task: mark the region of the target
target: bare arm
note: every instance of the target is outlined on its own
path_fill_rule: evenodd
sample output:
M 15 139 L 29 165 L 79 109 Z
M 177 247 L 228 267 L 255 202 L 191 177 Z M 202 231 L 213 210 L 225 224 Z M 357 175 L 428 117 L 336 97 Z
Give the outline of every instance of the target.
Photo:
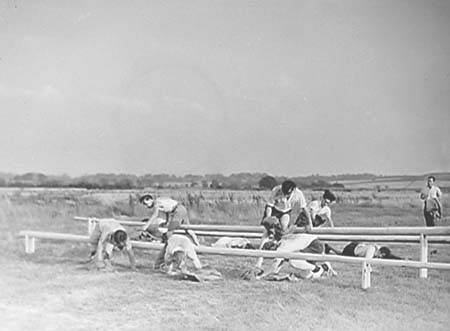
M 202 267 L 200 260 L 199 260 L 197 255 L 193 247 L 191 247 L 187 252 L 187 256 L 192 260 L 194 265 L 196 269 L 201 269 Z
M 426 200 L 426 199 L 428 195 L 428 192 L 427 194 L 426 189 L 422 189 L 420 195 L 420 199 L 422 200 Z
M 331 217 L 330 216 L 328 220 L 331 228 L 332 226 L 334 229 L 334 223 Z
M 260 277 L 261 278 L 263 278 L 267 276 L 272 274 L 276 274 L 279 270 L 280 267 L 283 262 L 284 259 L 282 258 L 275 258 L 272 265 L 271 266 L 268 271 L 263 273 Z
M 149 219 L 147 223 L 143 226 L 142 230 L 145 231 L 148 229 L 148 228 L 154 221 L 158 216 L 159 212 L 159 210 L 157 206 L 155 206 L 154 209 L 154 211 L 152 215 Z
M 264 227 L 263 233 L 259 247 L 260 251 L 262 249 L 265 243 L 269 241 L 269 235 L 268 230 Z M 271 217 L 272 212 L 272 208 L 271 207 L 267 205 L 265 209 L 264 215 L 265 217 L 263 221 L 267 218 L 270 217 Z M 263 262 L 264 258 L 263 257 L 259 257 L 256 263 L 255 267 L 261 269 Z
M 109 234 L 102 233 L 97 245 L 96 255 L 97 259 L 98 262 L 102 262 L 104 261 L 103 256 L 103 248 L 106 242 L 108 235 Z
M 302 207 L 300 211 L 300 213 L 304 213 L 307 219 L 306 231 L 309 232 L 312 228 L 313 226 L 310 214 L 307 208 L 308 207 Z
M 136 261 L 135 256 L 133 250 L 131 246 L 131 244 L 127 244 L 127 246 L 126 251 L 130 262 L 131 268 L 131 269 L 135 270 L 136 268 Z
M 194 231 L 189 229 L 185 231 L 187 232 L 187 234 L 191 237 L 193 241 L 196 246 L 200 246 L 199 240 L 198 239 Z

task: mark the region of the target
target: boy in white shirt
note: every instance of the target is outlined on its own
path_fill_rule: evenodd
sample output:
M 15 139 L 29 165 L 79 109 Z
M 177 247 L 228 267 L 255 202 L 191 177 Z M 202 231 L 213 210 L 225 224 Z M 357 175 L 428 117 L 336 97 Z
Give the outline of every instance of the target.
M 277 252 L 300 253 L 323 254 L 325 251 L 325 245 L 320 241 L 316 235 L 308 234 L 289 234 L 282 237 L 276 250 Z M 321 277 L 324 273 L 327 275 L 337 275 L 337 274 L 328 262 L 317 264 L 315 262 L 307 260 L 289 260 L 289 265 L 298 271 L 301 278 L 308 279 Z M 269 278 L 278 275 L 279 272 L 285 259 L 281 258 L 275 258 L 273 264 L 267 272 L 264 272 L 262 268 L 249 270 L 245 271 L 240 277 L 247 280 L 254 278 L 258 279 Z
M 332 227 L 334 227 L 334 223 L 331 217 L 331 212 L 330 205 L 336 201 L 336 197 L 331 191 L 327 189 L 323 194 L 321 200 L 315 200 L 311 201 L 308 205 L 308 210 L 310 214 L 313 226 L 314 227 L 319 227 L 328 224 Z M 305 220 L 301 218 L 297 226 L 305 226 Z
M 129 237 L 124 227 L 120 223 L 113 219 L 101 219 L 96 225 L 90 237 L 91 253 L 91 259 L 96 258 L 97 266 L 99 267 L 103 267 L 103 263 L 107 268 L 112 268 L 110 260 L 112 256 L 113 249 L 115 248 L 121 250 L 125 249 L 128 255 L 132 269 L 136 269 L 136 262 Z
M 146 193 L 138 200 L 148 208 L 153 210 L 151 217 L 142 229 L 144 232 L 150 229 L 154 230 L 163 225 L 167 225 L 167 231 L 162 238 L 165 245 L 158 255 L 154 265 L 154 269 L 159 269 L 164 263 L 165 252 L 167 245 L 167 240 L 180 225 L 190 225 L 187 209 L 180 203 L 173 199 L 165 197 L 154 198 L 151 194 Z M 190 230 L 186 230 L 186 232 L 190 237 L 195 245 L 199 245 L 198 239 L 194 231 Z M 161 222 L 160 214 L 166 222 Z
M 177 234 L 173 234 L 168 240 L 164 258 L 165 264 L 167 268 L 167 274 L 173 274 L 173 268 L 180 270 L 183 273 L 187 273 L 187 269 L 185 264 L 188 257 L 193 263 L 196 269 L 198 270 L 202 268 L 202 266 L 195 251 L 194 246 L 191 240 L 186 236 Z

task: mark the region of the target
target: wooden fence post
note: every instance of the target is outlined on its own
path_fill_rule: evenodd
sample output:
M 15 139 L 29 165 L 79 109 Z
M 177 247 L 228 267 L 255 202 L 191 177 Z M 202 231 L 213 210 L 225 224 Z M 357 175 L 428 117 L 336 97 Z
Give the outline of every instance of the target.
M 420 243 L 421 247 L 420 254 L 420 262 L 428 263 L 428 246 L 427 237 L 424 233 L 420 234 Z M 426 268 L 421 268 L 419 271 L 419 277 L 422 278 L 427 278 L 427 273 L 428 269 Z
M 88 236 L 90 236 L 94 230 L 94 229 L 96 225 L 96 221 L 94 219 L 90 218 L 88 220 Z
M 27 235 L 25 237 L 25 251 L 27 254 L 31 254 L 35 252 L 35 238 L 31 236 Z
M 365 260 L 362 265 L 362 289 L 366 290 L 367 289 L 371 286 L 371 267 L 369 263 Z

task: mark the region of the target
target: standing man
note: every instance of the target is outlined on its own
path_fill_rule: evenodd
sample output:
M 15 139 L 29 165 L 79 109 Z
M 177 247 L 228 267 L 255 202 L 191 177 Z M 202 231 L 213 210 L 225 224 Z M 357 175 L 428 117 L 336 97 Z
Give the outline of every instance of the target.
M 112 256 L 112 252 L 114 248 L 121 250 L 125 249 L 129 258 L 131 267 L 134 271 L 136 268 L 136 262 L 128 234 L 122 225 L 117 221 L 113 219 L 101 219 L 96 225 L 90 237 L 91 255 L 91 259 L 96 258 L 97 266 L 102 267 L 112 268 L 110 260 Z
M 435 226 L 435 221 L 442 216 L 442 208 L 441 201 L 442 193 L 438 186 L 435 185 L 435 177 L 431 175 L 427 177 L 427 185 L 421 192 L 420 197 L 424 204 L 424 208 L 423 210 L 426 226 L 431 227 Z
M 164 263 L 164 258 L 167 245 L 167 241 L 176 229 L 177 229 L 182 225 L 190 225 L 187 209 L 180 203 L 173 199 L 165 197 L 154 198 L 151 194 L 147 193 L 140 197 L 139 201 L 148 208 L 153 211 L 152 215 L 148 221 L 143 227 L 143 231 L 146 231 L 154 227 L 159 228 L 160 225 L 167 225 L 167 231 L 162 238 L 165 245 L 160 252 L 155 262 L 154 267 L 155 269 L 159 269 Z M 191 230 L 186 230 L 186 232 L 190 237 L 194 244 L 198 246 L 199 242 L 195 232 Z M 160 223 L 160 214 L 166 222 Z

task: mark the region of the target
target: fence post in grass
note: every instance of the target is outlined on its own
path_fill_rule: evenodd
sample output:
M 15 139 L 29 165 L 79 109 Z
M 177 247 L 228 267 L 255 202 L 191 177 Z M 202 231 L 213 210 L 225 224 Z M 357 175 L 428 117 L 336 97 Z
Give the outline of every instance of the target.
M 362 289 L 366 290 L 367 289 L 371 286 L 371 267 L 369 263 L 365 260 L 362 265 Z
M 425 234 L 421 233 L 420 236 L 420 243 L 421 247 L 420 256 L 420 261 L 426 263 L 428 262 L 428 244 L 427 237 Z M 419 277 L 422 278 L 427 278 L 427 273 L 428 269 L 426 268 L 421 268 L 419 271 Z
M 25 251 L 27 254 L 31 254 L 35 252 L 35 238 L 31 236 L 27 235 L 25 235 Z
M 88 219 L 88 236 L 90 236 L 94 230 L 96 224 L 95 219 L 89 218 Z

